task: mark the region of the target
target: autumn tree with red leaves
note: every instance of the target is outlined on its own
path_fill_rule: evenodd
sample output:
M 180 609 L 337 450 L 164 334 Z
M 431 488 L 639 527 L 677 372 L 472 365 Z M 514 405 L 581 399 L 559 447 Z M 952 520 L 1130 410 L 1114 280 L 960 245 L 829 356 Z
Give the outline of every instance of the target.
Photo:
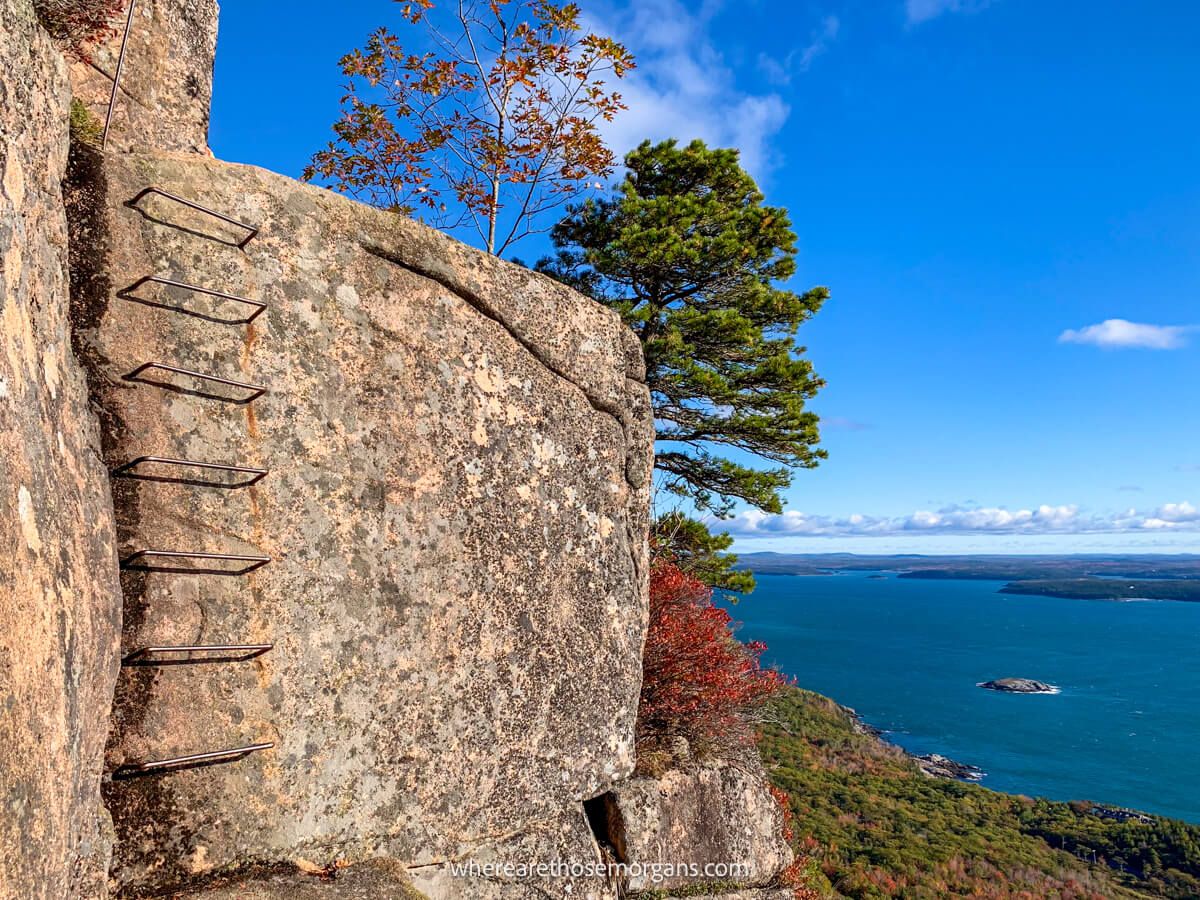
M 386 26 L 371 34 L 365 48 L 346 55 L 339 63 L 349 80 L 333 142 L 315 156 L 303 174 L 377 206 L 419 216 L 438 228 L 473 230 L 489 253 L 499 255 L 524 236 L 550 228 L 541 224 L 543 215 L 578 196 L 590 181 L 611 175 L 615 160 L 599 134 L 599 122 L 611 120 L 624 105 L 607 80 L 622 77 L 634 64 L 631 54 L 613 39 L 584 31 L 579 6 L 539 0 L 461 0 L 439 13 L 432 0 L 400 0 L 403 19 L 424 29 L 424 51 L 410 52 Z
M 650 620 L 643 658 L 643 678 L 637 725 L 639 756 L 645 757 L 669 749 L 674 739 L 685 738 L 693 756 L 722 756 L 742 752 L 754 743 L 759 713 L 765 703 L 789 682 L 779 671 L 762 667 L 761 656 L 766 646 L 759 642 L 742 643 L 734 637 L 730 613 L 712 603 L 712 589 L 670 561 L 659 558 L 652 568 L 650 584 Z

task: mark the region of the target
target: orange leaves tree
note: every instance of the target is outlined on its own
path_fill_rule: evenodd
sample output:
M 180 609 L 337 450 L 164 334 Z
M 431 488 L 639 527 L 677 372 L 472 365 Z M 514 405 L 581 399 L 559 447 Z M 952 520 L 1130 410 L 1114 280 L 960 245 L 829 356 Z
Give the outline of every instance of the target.
M 540 224 L 542 215 L 576 197 L 590 181 L 610 175 L 615 161 L 598 130 L 624 106 L 609 80 L 620 78 L 634 65 L 631 54 L 617 41 L 584 30 L 578 5 L 536 0 L 449 0 L 445 10 L 436 10 L 433 0 L 399 0 L 404 21 L 421 29 L 417 51 L 410 51 L 385 26 L 372 33 L 365 47 L 343 57 L 339 64 L 349 80 L 342 102 L 342 117 L 332 126 L 337 138 L 315 156 L 303 174 L 380 207 L 418 216 L 440 229 L 473 231 L 487 251 L 499 255 L 526 235 L 550 228 Z
M 766 701 L 790 682 L 779 671 L 762 667 L 761 656 L 766 648 L 761 642 L 742 643 L 734 637 L 730 613 L 712 603 L 712 589 L 661 556 L 653 565 L 650 582 L 650 621 L 643 657 L 643 679 L 637 723 L 639 758 L 670 750 L 673 739 L 684 738 L 695 755 L 720 756 L 735 755 L 753 744 L 759 713 Z

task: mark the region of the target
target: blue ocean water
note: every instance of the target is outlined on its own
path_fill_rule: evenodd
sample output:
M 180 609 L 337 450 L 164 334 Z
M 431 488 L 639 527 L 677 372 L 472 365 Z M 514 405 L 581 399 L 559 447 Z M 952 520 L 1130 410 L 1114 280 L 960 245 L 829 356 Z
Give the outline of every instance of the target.
M 917 580 L 843 573 L 818 576 L 758 575 L 758 590 L 732 608 L 742 640 L 762 639 L 769 646 L 766 657 L 806 687 L 856 709 L 866 722 L 888 732 L 888 739 L 916 753 L 936 752 L 985 770 L 985 787 L 1060 800 L 1087 799 L 1200 822 L 1200 603 L 1083 601 L 996 593 L 1003 582 Z M 979 689 L 976 682 L 1008 676 L 1033 678 L 1061 687 L 1058 695 L 1010 695 Z

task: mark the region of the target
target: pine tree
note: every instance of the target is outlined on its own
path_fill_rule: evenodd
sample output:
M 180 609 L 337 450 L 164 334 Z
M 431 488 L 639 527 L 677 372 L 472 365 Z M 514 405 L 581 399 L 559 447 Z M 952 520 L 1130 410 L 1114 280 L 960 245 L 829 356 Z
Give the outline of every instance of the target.
M 540 261 L 537 268 L 617 310 L 642 341 L 656 422 L 656 464 L 662 488 L 690 499 L 699 510 L 727 516 L 739 500 L 768 512 L 779 512 L 793 469 L 815 467 L 826 454 L 819 447 L 818 419 L 805 406 L 823 384 L 794 340 L 799 326 L 817 312 L 829 294 L 822 286 L 798 294 L 779 286 L 795 273 L 796 240 L 785 209 L 767 206 L 753 179 L 740 167 L 737 150 L 708 148 L 699 140 L 679 149 L 675 141 L 646 142 L 625 157 L 626 177 L 610 197 L 572 206 L 551 233 L 557 255 Z M 738 592 L 753 590 L 752 574 L 732 569 L 737 557 L 722 552 L 732 544 L 727 535 L 711 535 L 703 524 L 672 511 L 655 523 L 656 548 L 709 585 Z M 763 469 L 745 463 L 747 456 L 778 465 Z
M 667 490 L 690 498 L 698 509 L 727 516 L 738 499 L 768 512 L 782 511 L 780 492 L 790 484 L 792 469 L 814 467 L 826 454 L 819 448 L 818 418 L 805 405 L 823 384 L 795 341 L 796 329 L 819 309 L 829 292 L 821 286 L 798 294 L 779 286 L 795 273 L 796 240 L 785 209 L 767 206 L 753 179 L 740 166 L 736 149 L 710 149 L 698 140 L 681 149 L 672 140 L 656 144 L 645 142 L 625 157 L 627 176 L 611 197 L 571 206 L 551 234 L 558 254 L 539 263 L 538 268 L 616 309 L 642 341 L 657 426 L 656 466 Z M 760 469 L 721 454 L 734 450 L 779 465 Z

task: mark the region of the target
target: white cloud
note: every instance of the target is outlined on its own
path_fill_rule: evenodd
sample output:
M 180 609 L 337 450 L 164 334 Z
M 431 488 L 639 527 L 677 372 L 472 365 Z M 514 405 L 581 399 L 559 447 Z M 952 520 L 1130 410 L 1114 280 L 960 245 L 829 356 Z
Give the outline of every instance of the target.
M 906 516 L 880 517 L 858 514 L 840 518 L 789 511 L 776 515 L 754 510 L 743 511 L 729 520 L 708 519 L 709 523 L 716 531 L 728 531 L 741 538 L 793 536 L 849 537 L 853 536 L 884 537 L 902 534 L 978 535 L 986 534 L 1029 535 L 1131 533 L 1141 531 L 1200 530 L 1200 509 L 1188 502 L 1164 504 L 1153 510 L 1141 511 L 1130 509 L 1110 515 L 1083 515 L 1076 505 L 1044 505 L 1013 510 L 1002 507 L 954 506 L 936 510 L 918 510 Z
M 808 45 L 791 50 L 781 60 L 764 53 L 759 54 L 757 62 L 759 68 L 771 83 L 779 85 L 786 85 L 790 83 L 794 72 L 805 72 L 810 68 L 815 59 L 827 50 L 829 46 L 836 38 L 840 29 L 840 20 L 835 16 L 830 15 L 823 18 L 818 29 L 813 33 Z
M 1200 513 L 1195 506 L 1185 501 L 1181 503 L 1169 503 L 1162 506 L 1156 511 L 1156 518 L 1176 524 L 1180 524 L 1200 522 Z
M 739 148 L 743 165 L 756 177 L 764 176 L 776 161 L 770 143 L 789 115 L 789 107 L 777 92 L 751 93 L 738 88 L 734 73 L 710 38 L 709 26 L 719 4 L 711 1 L 697 7 L 674 0 L 632 0 L 618 5 L 590 7 L 587 27 L 622 41 L 636 57 L 637 67 L 615 85 L 628 108 L 619 113 L 611 123 L 601 123 L 603 136 L 619 157 L 645 139 L 677 138 L 682 144 L 698 137 L 710 146 Z
M 933 19 L 947 13 L 974 12 L 988 6 L 991 0 L 905 0 L 905 11 L 907 22 L 913 25 Z
M 1123 319 L 1111 319 L 1079 329 L 1067 329 L 1058 338 L 1060 343 L 1090 344 L 1108 349 L 1118 348 L 1175 349 L 1185 346 L 1187 333 L 1195 330 L 1195 326 L 1166 326 L 1131 322 Z
M 846 417 L 836 416 L 821 416 L 820 420 L 821 428 L 829 430 L 852 431 L 862 431 L 871 429 L 873 426 L 869 423 L 863 422 Z

